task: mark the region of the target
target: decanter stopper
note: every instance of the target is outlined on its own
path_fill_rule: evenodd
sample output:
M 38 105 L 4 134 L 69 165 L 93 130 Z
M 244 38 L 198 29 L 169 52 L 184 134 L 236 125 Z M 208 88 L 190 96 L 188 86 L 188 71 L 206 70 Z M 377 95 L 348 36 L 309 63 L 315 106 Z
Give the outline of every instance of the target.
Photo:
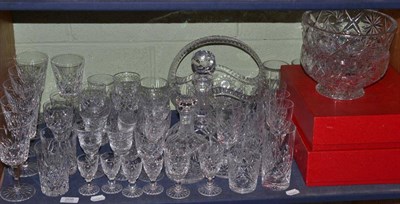
M 191 60 L 191 64 L 192 70 L 194 73 L 201 74 L 213 74 L 216 68 L 216 63 L 214 54 L 212 52 L 204 50 L 198 50 L 194 55 Z

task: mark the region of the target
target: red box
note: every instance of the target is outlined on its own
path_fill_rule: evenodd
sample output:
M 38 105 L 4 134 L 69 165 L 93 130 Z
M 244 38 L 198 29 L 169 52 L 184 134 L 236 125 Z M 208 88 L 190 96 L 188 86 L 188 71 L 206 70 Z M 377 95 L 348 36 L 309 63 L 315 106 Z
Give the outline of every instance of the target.
M 349 185 L 360 184 L 389 184 L 400 183 L 400 175 L 399 171 L 400 167 L 400 149 L 368 149 L 346 150 L 340 150 L 312 151 L 310 146 L 307 142 L 304 133 L 301 128 L 298 128 L 295 143 L 295 148 L 294 157 L 307 186 Z
M 298 125 L 304 133 L 304 139 L 306 143 L 310 144 L 309 150 L 314 151 L 321 150 L 325 151 L 330 150 L 353 150 L 374 149 L 391 148 L 400 149 L 400 74 L 393 69 L 389 68 L 384 78 L 365 89 L 365 95 L 359 99 L 348 101 L 333 100 L 320 95 L 315 90 L 316 82 L 306 75 L 300 66 L 283 66 L 281 70 L 281 77 L 288 85 L 288 89 L 291 94 L 291 99 L 295 102 L 294 115 L 298 121 Z

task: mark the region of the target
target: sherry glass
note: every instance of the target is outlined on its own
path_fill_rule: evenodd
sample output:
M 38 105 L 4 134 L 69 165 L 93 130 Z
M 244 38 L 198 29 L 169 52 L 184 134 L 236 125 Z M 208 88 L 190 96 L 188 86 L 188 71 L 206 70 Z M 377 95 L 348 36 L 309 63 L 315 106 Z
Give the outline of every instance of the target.
M 144 169 L 151 182 L 143 187 L 143 192 L 148 195 L 156 195 L 160 194 L 164 191 L 164 187 L 157 183 L 157 179 L 163 167 L 163 149 L 164 139 L 162 138 L 157 141 L 150 140 L 145 136 L 139 132 L 135 136 L 136 147 L 139 155 L 142 159 Z
M 207 180 L 207 183 L 203 185 L 198 188 L 198 192 L 202 195 L 207 196 L 215 196 L 219 195 L 222 191 L 221 187 L 217 186 L 213 181 L 214 178 L 222 166 L 224 149 L 223 145 L 216 141 L 210 138 L 209 142 L 201 147 L 199 154 L 200 167 L 203 173 Z
M 123 172 L 129 183 L 127 187 L 122 190 L 122 193 L 125 197 L 132 198 L 140 197 L 143 193 L 143 191 L 141 188 L 137 187 L 135 183 L 139 176 L 142 170 L 142 161 L 138 154 L 136 150 L 134 151 L 131 150 L 128 154 L 121 156 L 122 168 Z
M 183 199 L 189 197 L 190 193 L 190 190 L 180 184 L 185 177 L 189 170 L 190 164 L 191 150 L 190 152 L 189 146 L 185 138 L 171 138 L 170 137 L 171 141 L 167 140 L 165 145 L 164 154 L 165 167 L 167 176 L 172 180 L 176 182 L 174 186 L 167 189 L 166 193 L 168 197 L 175 199 Z
M 56 140 L 61 141 L 65 141 L 69 138 L 71 134 L 70 135 L 73 125 L 73 120 L 74 116 L 73 109 L 72 107 L 66 104 L 62 103 L 52 103 L 48 101 L 43 104 L 44 114 L 44 119 L 46 123 L 46 124 L 52 131 Z
M 78 169 L 81 175 L 85 180 L 87 184 L 85 184 L 79 188 L 79 193 L 84 196 L 90 196 L 95 195 L 100 192 L 100 187 L 97 185 L 92 183 L 98 167 L 99 157 L 97 154 L 92 157 L 90 157 L 84 154 L 77 156 L 77 159 Z
M 102 168 L 105 174 L 108 178 L 108 183 L 102 186 L 101 189 L 104 193 L 109 194 L 115 194 L 121 192 L 123 188 L 121 184 L 117 183 L 116 183 L 115 179 L 118 172 L 121 166 L 121 158 L 112 152 L 106 152 L 102 154 L 101 153 L 100 159 Z
M 19 178 L 18 166 L 22 164 L 26 161 L 28 157 L 30 141 L 29 134 L 31 127 L 32 120 L 23 122 L 17 117 L 15 118 L 10 115 L 8 116 L 1 114 L 0 117 L 0 121 L 2 125 L 0 128 L 0 160 L 6 165 L 10 166 L 14 171 L 14 182 L 13 186 L 3 186 L 0 195 L 3 200 L 10 202 L 19 202 L 27 200 L 33 196 L 36 192 L 35 188 L 31 185 L 23 183 L 20 183 Z

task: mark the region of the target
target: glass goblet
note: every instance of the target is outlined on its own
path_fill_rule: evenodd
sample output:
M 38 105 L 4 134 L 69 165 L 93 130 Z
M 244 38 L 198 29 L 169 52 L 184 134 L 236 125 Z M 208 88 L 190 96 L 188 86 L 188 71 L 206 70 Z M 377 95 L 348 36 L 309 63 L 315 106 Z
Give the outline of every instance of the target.
M 143 189 L 144 193 L 148 195 L 156 195 L 161 194 L 164 190 L 163 186 L 157 183 L 157 179 L 160 174 L 163 167 L 163 139 L 156 141 L 151 141 L 146 137 L 142 134 L 138 132 L 135 136 L 136 147 L 140 157 L 142 158 L 143 166 L 146 173 L 149 178 L 150 183 L 144 186 Z
M 167 189 L 166 193 L 168 197 L 175 199 L 183 199 L 189 197 L 190 193 L 190 190 L 182 185 L 181 182 L 185 177 L 189 170 L 190 164 L 190 157 L 191 155 L 188 146 L 184 143 L 171 143 L 167 144 L 164 150 L 164 156 L 166 173 L 168 177 L 177 183 L 174 186 Z
M 57 55 L 51 58 L 51 63 L 53 72 L 58 89 L 62 95 L 67 96 L 76 96 L 80 91 L 82 86 L 83 70 L 85 61 L 83 57 L 79 55 L 73 54 L 60 54 L 62 55 Z
M 121 192 L 123 188 L 121 184 L 117 183 L 116 183 L 115 179 L 118 172 L 121 166 L 121 162 L 120 157 L 115 154 L 112 152 L 106 152 L 102 154 L 101 153 L 100 159 L 102 168 L 105 174 L 108 178 L 108 183 L 102 186 L 101 189 L 104 193 L 109 194 L 115 194 Z
M 141 188 L 137 187 L 135 183 L 139 176 L 142 170 L 142 163 L 141 159 L 137 153 L 137 151 L 131 151 L 127 154 L 122 156 L 121 155 L 122 167 L 123 172 L 129 183 L 127 187 L 122 190 L 122 194 L 126 197 L 131 198 L 139 197 L 143 194 L 143 190 Z
M 20 183 L 19 179 L 18 166 L 25 162 L 27 160 L 29 151 L 29 144 L 30 140 L 29 135 L 29 130 L 31 126 L 32 120 L 26 123 L 22 123 L 18 120 L 13 120 L 10 118 L 6 119 L 4 114 L 0 114 L 0 121 L 3 125 L 0 129 L 0 160 L 6 165 L 10 166 L 14 171 L 14 182 L 13 186 L 4 186 L 0 193 L 1 198 L 6 201 L 11 202 L 19 202 L 27 200 L 33 196 L 36 191 L 33 186 L 28 184 Z
M 73 124 L 73 120 L 74 116 L 72 107 L 66 104 L 62 103 L 52 103 L 48 101 L 43 104 L 44 114 L 44 119 L 46 124 L 52 131 L 56 140 L 61 141 L 66 141 L 70 136 Z
M 106 94 L 105 85 L 103 88 L 97 89 L 87 87 L 80 93 L 79 108 L 79 114 L 82 118 L 85 124 L 86 128 L 93 129 L 91 128 L 102 127 L 104 130 L 107 120 L 108 116 L 110 113 L 110 100 Z
M 202 195 L 207 196 L 215 196 L 219 195 L 223 190 L 213 182 L 214 178 L 219 171 L 222 165 L 223 161 L 224 148 L 221 144 L 216 141 L 210 140 L 208 143 L 203 145 L 199 151 L 199 155 L 200 167 L 203 173 L 207 180 L 207 183 L 203 185 L 198 188 L 198 192 Z
M 84 196 L 90 196 L 95 195 L 100 192 L 100 188 L 97 184 L 92 184 L 92 180 L 93 180 L 98 167 L 99 155 L 95 155 L 92 157 L 90 157 L 84 154 L 77 156 L 77 159 L 78 169 L 81 175 L 85 180 L 87 184 L 85 184 L 79 188 L 79 193 Z

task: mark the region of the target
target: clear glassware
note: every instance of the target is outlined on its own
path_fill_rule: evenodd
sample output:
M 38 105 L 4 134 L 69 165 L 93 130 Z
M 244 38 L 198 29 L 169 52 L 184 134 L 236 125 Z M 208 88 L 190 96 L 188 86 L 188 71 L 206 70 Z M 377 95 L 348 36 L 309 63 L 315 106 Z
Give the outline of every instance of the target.
M 222 165 L 223 161 L 224 147 L 220 143 L 215 140 L 210 139 L 208 142 L 201 147 L 199 153 L 199 157 L 200 167 L 204 175 L 207 180 L 207 183 L 203 185 L 198 188 L 198 192 L 202 195 L 207 196 L 216 196 L 222 193 L 222 188 L 216 185 L 213 180 L 216 175 L 219 171 Z
M 263 149 L 262 165 L 261 178 L 263 187 L 269 190 L 277 191 L 281 191 L 285 190 L 289 187 L 290 183 L 292 165 L 293 161 L 294 145 L 296 130 L 296 126 L 291 122 L 287 122 L 289 123 L 286 128 L 281 130 L 277 130 L 271 129 L 269 135 L 267 135 L 264 148 Z
M 82 90 L 80 94 L 79 105 L 79 115 L 81 116 L 86 128 L 89 129 L 105 128 L 108 117 L 110 113 L 110 108 L 111 104 L 106 92 L 105 87 L 100 89 L 93 89 L 88 87 Z
M 135 140 L 137 151 L 139 155 L 142 159 L 144 169 L 151 182 L 143 187 L 143 192 L 148 195 L 156 195 L 161 194 L 164 190 L 163 186 L 157 183 L 157 179 L 162 170 L 163 166 L 163 151 L 164 139 L 162 138 L 157 141 L 150 140 L 144 135 L 139 132 L 135 135 Z
M 53 143 L 57 145 L 57 146 L 52 145 L 56 148 L 60 149 L 63 153 L 64 159 L 67 160 L 68 165 L 68 169 L 69 175 L 73 175 L 77 170 L 76 153 L 77 152 L 76 145 L 76 137 L 74 134 L 70 134 L 68 138 L 65 140 L 61 140 L 61 141 L 56 138 L 56 136 L 50 128 L 46 127 L 41 129 L 40 129 L 39 133 L 42 144 L 47 143 Z
M 102 186 L 101 189 L 104 193 L 109 194 L 115 194 L 121 192 L 123 188 L 121 184 L 117 183 L 115 180 L 117 174 L 120 169 L 121 165 L 121 161 L 120 157 L 112 152 L 106 152 L 100 155 L 100 157 L 101 165 L 104 172 L 108 179 L 108 183 Z
M 307 11 L 302 15 L 303 39 L 303 43 L 301 51 L 301 64 L 305 72 L 318 83 L 316 86 L 316 91 L 323 96 L 337 100 L 351 100 L 359 98 L 364 95 L 364 87 L 371 85 L 382 78 L 386 72 L 389 62 L 390 53 L 389 49 L 397 28 L 397 24 L 396 20 L 386 14 L 377 11 L 363 9 L 365 10 L 335 10 Z
M 61 141 L 65 141 L 70 137 L 73 125 L 73 120 L 74 116 L 73 109 L 72 107 L 66 104 L 60 103 L 52 103 L 48 101 L 43 104 L 44 114 L 44 119 L 46 124 L 52 131 L 56 140 Z
M 185 176 L 188 172 L 190 166 L 190 162 L 191 152 L 187 143 L 186 138 L 174 138 L 170 137 L 166 142 L 164 150 L 164 158 L 166 175 L 172 180 L 176 182 L 175 185 L 167 189 L 166 193 L 168 197 L 175 199 L 183 199 L 189 197 L 191 191 L 186 187 L 184 187 L 181 183 Z
M 270 80 L 279 81 L 280 81 L 280 72 L 281 66 L 285 65 L 289 65 L 288 63 L 282 60 L 268 60 L 264 62 L 263 61 L 263 66 L 267 75 L 266 77 Z
M 289 125 L 293 115 L 294 107 L 294 102 L 289 99 L 284 98 L 282 99 L 273 99 L 268 102 L 269 104 L 266 116 L 266 123 L 270 130 L 281 130 L 285 129 Z
M 82 85 L 83 74 L 85 61 L 83 57 L 79 55 L 75 54 L 61 54 L 55 56 L 51 58 L 51 63 L 53 72 L 58 89 L 62 95 L 69 97 L 73 97 L 80 93 Z
M 47 72 L 48 60 L 49 59 L 48 55 L 42 52 L 36 51 L 23 51 L 25 52 L 18 53 L 15 60 L 16 64 L 16 66 L 19 76 L 25 81 L 40 81 L 37 79 L 41 79 L 41 77 L 45 76 L 46 70 Z M 45 80 L 45 77 L 44 79 L 41 80 Z
M 33 196 L 36 192 L 35 188 L 31 185 L 19 182 L 20 178 L 19 177 L 18 166 L 22 164 L 26 161 L 28 157 L 29 149 L 30 142 L 29 133 L 31 126 L 32 121 L 21 122 L 20 118 L 16 117 L 6 116 L 4 114 L 0 114 L 0 121 L 3 125 L 0 129 L 0 159 L 4 164 L 9 166 L 14 169 L 14 182 L 13 186 L 3 186 L 0 192 L 0 195 L 3 200 L 10 202 L 19 202 L 27 200 Z M 4 117 L 8 117 L 7 119 Z
M 98 153 L 100 147 L 101 145 L 103 128 L 91 129 L 90 130 L 86 129 L 84 123 L 81 121 L 76 121 L 73 126 L 74 130 L 74 134 L 77 135 L 80 146 L 83 150 L 85 154 L 91 157 Z
M 217 125 L 216 129 L 217 135 L 217 140 L 222 144 L 224 148 L 223 159 L 223 163 L 217 175 L 220 178 L 228 179 L 228 160 L 229 152 L 233 145 L 240 141 L 241 137 L 244 137 L 244 133 L 243 126 L 246 120 L 246 115 L 245 106 L 243 102 L 230 98 L 218 97 L 215 101 L 214 105 L 215 111 L 215 122 Z
M 111 93 L 113 92 L 115 85 L 115 79 L 113 75 L 107 74 L 96 74 L 89 76 L 87 79 L 87 83 L 89 88 L 100 89 L 105 88 L 106 93 L 107 97 L 111 100 Z M 117 113 L 114 111 L 114 107 L 111 103 L 110 109 L 110 113 L 107 119 L 106 127 L 108 125 L 109 125 Z M 102 136 L 102 146 L 108 143 L 108 138 L 106 133 L 104 132 Z
M 127 154 L 131 149 L 132 148 L 134 139 L 133 140 L 134 134 L 134 132 L 132 131 L 119 130 L 118 128 L 114 127 L 109 127 L 106 129 L 111 149 L 118 155 L 121 156 Z
M 157 141 L 161 138 L 165 137 L 165 135 L 169 128 L 170 124 L 170 120 L 169 91 L 169 86 L 167 80 L 159 77 L 148 77 L 141 79 L 140 89 L 141 97 L 140 96 L 141 101 L 140 103 L 141 107 L 139 115 L 140 119 L 140 124 L 138 127 L 140 132 L 144 134 L 150 140 Z
M 92 183 L 92 179 L 93 180 L 97 170 L 98 166 L 99 159 L 99 155 L 95 155 L 92 157 L 88 157 L 88 156 L 84 154 L 77 156 L 77 159 L 78 169 L 82 177 L 85 179 L 86 183 L 79 188 L 79 193 L 84 196 L 90 196 L 95 195 L 100 192 L 100 187 L 97 185 Z
M 203 175 L 200 169 L 200 165 L 198 161 L 198 151 L 202 145 L 206 143 L 206 138 L 214 136 L 210 133 L 202 132 L 200 133 L 196 132 L 195 125 L 197 105 L 197 99 L 194 95 L 195 93 L 190 86 L 182 86 L 177 90 L 173 90 L 179 94 L 173 94 L 175 98 L 172 99 L 176 105 L 180 117 L 180 121 L 176 124 L 168 131 L 166 139 L 167 143 L 176 143 L 175 140 L 179 139 L 179 143 L 183 143 L 191 148 L 188 149 L 191 158 L 189 171 L 181 182 L 185 184 L 194 183 L 202 179 Z
M 41 141 L 37 142 L 34 146 L 36 153 L 39 175 L 40 186 L 42 193 L 48 196 L 54 197 L 63 195 L 68 192 L 69 188 L 69 166 L 68 161 L 62 157 L 64 157 L 62 149 L 54 148 L 55 139 L 52 143 L 46 143 L 45 141 L 43 145 Z
M 122 190 L 122 194 L 126 197 L 130 198 L 134 198 L 139 197 L 143 194 L 143 190 L 140 188 L 135 184 L 142 170 L 142 161 L 138 154 L 136 150 L 135 151 L 131 151 L 127 154 L 122 156 L 121 155 L 122 167 L 123 172 L 129 183 L 127 187 Z

